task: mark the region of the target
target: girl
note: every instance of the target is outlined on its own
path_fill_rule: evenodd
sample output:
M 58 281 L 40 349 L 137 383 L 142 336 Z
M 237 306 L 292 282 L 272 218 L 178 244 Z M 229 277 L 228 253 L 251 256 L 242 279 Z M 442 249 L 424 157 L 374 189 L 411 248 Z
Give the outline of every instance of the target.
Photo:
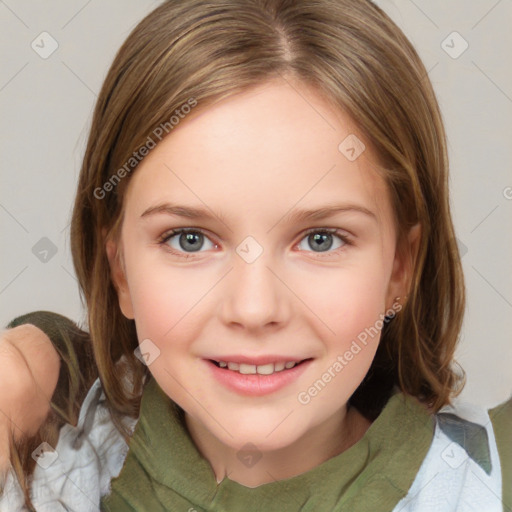
M 38 312 L 15 320 L 10 327 L 31 322 L 46 332 L 62 359 L 51 412 L 37 439 L 27 435 L 10 445 L 12 464 L 0 505 L 7 510 L 22 510 L 23 504 L 36 510 L 184 511 L 501 510 L 510 484 L 503 432 L 511 410 L 507 405 L 493 412 L 494 429 L 487 411 L 454 402 L 464 380 L 451 366 L 464 311 L 464 282 L 449 207 L 445 134 L 438 106 L 424 66 L 403 33 L 378 7 L 366 0 L 193 0 L 164 2 L 134 29 L 116 56 L 99 96 L 78 184 L 71 229 L 72 251 L 77 276 L 87 305 L 90 338 L 65 318 Z

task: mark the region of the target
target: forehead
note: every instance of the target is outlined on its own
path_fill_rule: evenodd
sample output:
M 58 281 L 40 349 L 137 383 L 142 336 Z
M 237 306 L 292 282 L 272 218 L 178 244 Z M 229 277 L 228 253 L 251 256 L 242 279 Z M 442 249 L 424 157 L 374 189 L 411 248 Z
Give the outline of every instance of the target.
M 340 109 L 334 109 L 313 89 L 303 84 L 286 80 L 275 80 L 203 108 L 199 105 L 141 162 L 128 187 L 125 206 L 140 216 L 148 207 L 167 201 L 205 207 L 226 217 L 254 214 L 269 221 L 283 215 L 292 208 L 349 202 L 373 210 L 381 221 L 389 220 L 391 212 L 387 191 L 383 180 L 376 171 L 378 164 L 369 144 L 353 120 Z

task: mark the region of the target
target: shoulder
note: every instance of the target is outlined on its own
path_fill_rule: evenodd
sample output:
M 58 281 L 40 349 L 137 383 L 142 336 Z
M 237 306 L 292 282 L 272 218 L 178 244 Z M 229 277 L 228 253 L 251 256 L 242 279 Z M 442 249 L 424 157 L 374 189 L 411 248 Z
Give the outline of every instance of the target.
M 395 509 L 403 512 L 450 511 L 465 512 L 475 510 L 486 510 L 486 512 L 503 512 L 502 493 L 502 467 L 492 421 L 486 408 L 455 398 L 452 404 L 444 407 L 434 416 L 435 422 L 435 430 L 430 448 L 405 498 L 401 500 Z
M 509 400 L 493 408 L 488 411 L 493 425 L 501 463 L 502 467 L 503 495 L 503 502 L 507 510 L 512 508 L 512 396 Z
M 123 437 L 112 421 L 105 400 L 105 394 L 98 378 L 89 390 L 81 407 L 77 427 L 66 423 L 61 429 L 56 447 L 52 447 L 47 443 L 43 443 L 33 454 L 36 464 L 31 485 L 31 498 L 37 510 L 44 512 L 54 512 L 64 510 L 98 511 L 101 497 L 109 492 L 111 479 L 119 474 L 127 454 L 128 447 Z M 0 498 L 0 510 L 9 510 L 15 512 L 23 510 L 23 497 L 17 481 L 11 469 L 7 477 L 3 494 Z M 137 420 L 126 417 L 122 420 L 132 433 Z

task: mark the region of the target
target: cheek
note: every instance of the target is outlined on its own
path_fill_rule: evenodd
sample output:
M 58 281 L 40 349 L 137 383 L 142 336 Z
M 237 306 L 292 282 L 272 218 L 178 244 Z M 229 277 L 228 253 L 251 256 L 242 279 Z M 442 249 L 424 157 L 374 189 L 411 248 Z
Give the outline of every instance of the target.
M 321 286 L 310 288 L 306 302 L 321 321 L 314 322 L 318 327 L 317 336 L 323 340 L 323 362 L 318 368 L 317 378 L 326 385 L 327 391 L 316 394 L 315 380 L 310 381 L 311 387 L 303 391 L 309 396 L 314 396 L 318 410 L 330 410 L 334 406 L 338 407 L 346 402 L 362 381 L 370 368 L 379 344 L 385 310 L 385 294 L 387 282 L 384 270 L 379 264 L 358 268 L 344 269 L 338 272 L 333 272 L 329 280 L 323 280 Z M 315 393 L 310 395 L 308 389 Z
M 146 338 L 154 339 L 155 343 L 159 344 L 178 332 L 188 331 L 193 327 L 194 307 L 209 288 L 204 284 L 210 282 L 200 273 L 192 272 L 153 261 L 144 261 L 144 254 L 134 258 L 131 265 L 127 265 L 128 281 L 130 292 L 139 339 Z
M 333 338 L 346 340 L 348 336 L 356 336 L 362 329 L 372 326 L 385 310 L 385 300 L 388 280 L 386 270 L 378 261 L 371 264 L 364 264 L 343 268 L 337 270 L 329 269 L 324 277 L 317 275 L 311 279 L 297 283 L 298 294 L 324 325 L 324 332 L 330 333 Z M 305 286 L 305 281 L 309 282 L 309 286 Z

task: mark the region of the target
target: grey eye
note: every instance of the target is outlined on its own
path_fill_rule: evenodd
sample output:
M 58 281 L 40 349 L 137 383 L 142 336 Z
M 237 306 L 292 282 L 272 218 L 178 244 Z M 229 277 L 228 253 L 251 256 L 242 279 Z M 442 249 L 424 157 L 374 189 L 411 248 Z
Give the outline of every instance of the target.
M 309 234 L 305 236 L 299 247 L 302 250 L 308 250 L 300 247 L 300 246 L 305 239 L 308 244 L 313 250 L 313 252 L 325 252 L 330 250 L 331 248 L 336 249 L 342 246 L 345 242 L 339 236 L 335 234 L 322 231 L 318 231 Z M 333 247 L 333 238 L 336 238 L 341 241 L 338 246 Z
M 209 242 L 213 249 L 214 245 L 205 235 L 197 231 L 180 231 L 182 232 L 177 232 L 169 237 L 166 243 L 171 246 L 171 248 L 177 251 L 192 252 L 198 252 L 203 247 L 205 242 Z

